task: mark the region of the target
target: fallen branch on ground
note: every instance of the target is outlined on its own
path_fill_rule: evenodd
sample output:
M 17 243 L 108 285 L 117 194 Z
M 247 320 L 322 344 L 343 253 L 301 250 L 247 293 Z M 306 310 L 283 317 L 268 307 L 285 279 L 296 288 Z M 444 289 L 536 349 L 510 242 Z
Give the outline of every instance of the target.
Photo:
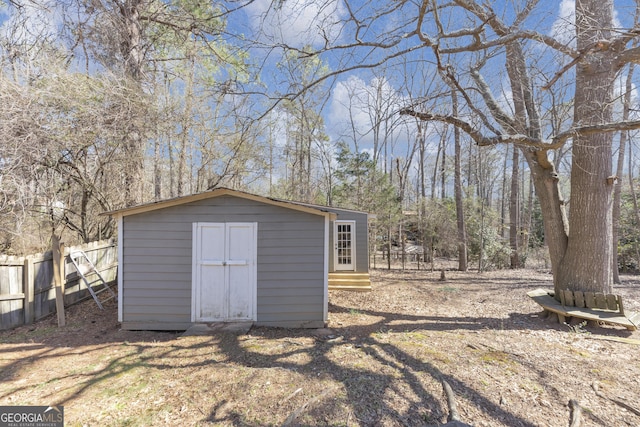
M 592 384 L 592 388 L 593 388 L 597 396 L 610 401 L 628 410 L 638 416 L 640 416 L 640 410 L 639 410 L 620 400 L 613 398 L 611 398 L 603 394 L 599 389 L 598 383 L 594 381 Z
M 282 427 L 289 426 L 302 414 L 307 407 L 311 405 L 320 400 L 335 389 L 336 387 L 331 388 L 327 389 L 315 397 L 306 402 L 290 414 L 282 425 Z
M 441 427 L 472 427 L 471 425 L 461 422 L 459 416 L 455 399 L 455 395 L 451 387 L 447 382 L 443 380 L 442 383 L 444 392 L 446 396 L 449 409 L 449 415 L 447 419 L 448 422 Z
M 292 393 L 284 399 L 278 403 L 281 405 L 289 400 L 301 392 L 302 392 L 303 389 L 302 388 L 298 388 Z
M 449 415 L 446 421 L 460 421 L 459 415 L 457 411 L 457 406 L 455 400 L 455 396 L 451 387 L 446 381 L 441 382 L 447 399 L 447 403 L 449 408 Z
M 570 413 L 570 427 L 580 427 L 581 421 L 582 408 L 577 400 L 572 399 L 569 401 Z

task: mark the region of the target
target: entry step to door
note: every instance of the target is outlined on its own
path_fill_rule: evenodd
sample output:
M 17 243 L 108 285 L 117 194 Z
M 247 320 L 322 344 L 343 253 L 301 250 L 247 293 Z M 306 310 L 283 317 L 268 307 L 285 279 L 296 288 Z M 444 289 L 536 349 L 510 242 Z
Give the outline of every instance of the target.
M 367 292 L 372 290 L 369 273 L 339 272 L 340 273 L 329 273 L 328 280 L 328 286 L 329 290 L 343 290 L 361 292 Z
M 189 336 L 200 336 L 215 335 L 219 333 L 232 333 L 238 335 L 243 335 L 249 332 L 253 324 L 253 321 L 238 321 L 234 322 L 222 322 L 200 323 L 195 323 L 181 335 L 182 337 Z

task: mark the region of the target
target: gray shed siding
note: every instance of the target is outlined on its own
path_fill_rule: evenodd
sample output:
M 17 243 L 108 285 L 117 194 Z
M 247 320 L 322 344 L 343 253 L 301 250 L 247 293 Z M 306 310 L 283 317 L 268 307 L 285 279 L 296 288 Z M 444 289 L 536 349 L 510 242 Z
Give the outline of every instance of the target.
M 326 210 L 337 214 L 337 221 L 343 220 L 347 221 L 351 220 L 355 221 L 356 256 L 355 261 L 355 271 L 361 273 L 365 273 L 369 271 L 368 238 L 368 215 L 364 213 L 340 209 L 327 206 Z M 334 237 L 335 222 L 332 220 L 330 225 L 329 242 L 330 254 L 329 259 L 329 271 L 334 272 Z
M 324 323 L 325 268 L 324 259 L 325 217 L 237 197 L 227 195 L 122 217 L 122 243 L 123 267 L 122 324 L 125 329 L 183 329 L 191 325 L 192 223 L 197 222 L 258 222 L 257 275 L 257 324 L 291 327 L 319 327 Z

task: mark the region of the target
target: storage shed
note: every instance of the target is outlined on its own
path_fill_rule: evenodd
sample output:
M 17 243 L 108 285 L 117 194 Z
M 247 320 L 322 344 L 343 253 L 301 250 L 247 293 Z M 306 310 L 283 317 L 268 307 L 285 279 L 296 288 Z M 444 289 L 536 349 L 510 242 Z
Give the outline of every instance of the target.
M 368 278 L 368 251 L 367 214 L 362 212 L 280 200 L 219 187 L 207 192 L 106 212 L 118 220 L 118 316 L 123 329 L 168 330 L 185 330 L 195 323 L 250 321 L 266 326 L 314 328 L 325 326 L 327 321 L 329 278 L 335 272 L 352 273 L 356 289 L 365 289 L 370 286 Z M 340 278 L 337 287 L 349 288 L 348 281 Z

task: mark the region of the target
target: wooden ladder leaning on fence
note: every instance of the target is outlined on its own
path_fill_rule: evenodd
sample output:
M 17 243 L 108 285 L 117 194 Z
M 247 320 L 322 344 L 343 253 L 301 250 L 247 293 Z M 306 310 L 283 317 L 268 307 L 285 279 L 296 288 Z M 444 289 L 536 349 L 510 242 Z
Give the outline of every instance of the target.
M 100 273 L 95 266 L 87 256 L 85 252 L 81 250 L 70 252 L 69 256 L 77 271 L 91 295 L 100 309 L 104 309 L 103 303 L 116 297 L 116 295 L 112 289 L 108 285 Z M 104 296 L 99 296 L 105 291 L 109 292 Z

